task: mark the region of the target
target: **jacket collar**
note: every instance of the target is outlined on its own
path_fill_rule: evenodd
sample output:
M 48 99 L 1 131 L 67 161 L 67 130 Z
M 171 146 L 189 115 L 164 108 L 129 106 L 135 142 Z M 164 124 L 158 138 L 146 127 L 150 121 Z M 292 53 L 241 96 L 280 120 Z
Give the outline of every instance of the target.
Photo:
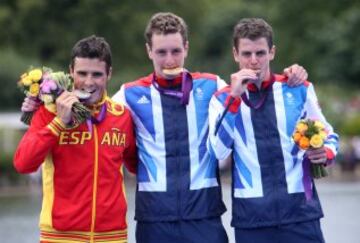
M 266 90 L 274 83 L 275 79 L 275 75 L 272 73 L 271 72 L 270 77 L 268 80 L 264 80 L 261 84 L 261 89 L 259 90 L 257 86 L 255 84 L 251 83 L 250 82 L 247 86 L 247 89 L 251 92 L 257 92 L 261 90 Z

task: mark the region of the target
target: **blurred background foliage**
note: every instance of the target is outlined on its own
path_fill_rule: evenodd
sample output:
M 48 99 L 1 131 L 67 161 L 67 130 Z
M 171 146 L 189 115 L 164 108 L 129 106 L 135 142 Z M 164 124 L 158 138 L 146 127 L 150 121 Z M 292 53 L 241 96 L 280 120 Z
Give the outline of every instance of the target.
M 357 80 L 360 75 L 360 34 L 358 30 L 360 23 L 360 2 L 353 0 L 334 1 L 314 0 L 291 1 L 281 0 L 274 1 L 256 0 L 220 0 L 216 1 L 206 0 L 194 0 L 190 1 L 178 0 L 121 0 L 100 0 L 1 0 L 0 7 L 0 47 L 2 59 L 0 76 L 2 83 L 16 80 L 20 71 L 30 64 L 53 64 L 66 69 L 69 61 L 69 51 L 77 39 L 93 34 L 104 36 L 111 44 L 114 57 L 115 76 L 120 80 L 115 80 L 116 85 L 111 84 L 111 88 L 117 89 L 121 81 L 127 81 L 151 71 L 151 65 L 145 54 L 143 32 L 150 16 L 159 11 L 171 11 L 183 17 L 190 27 L 190 56 L 187 64 L 193 70 L 209 71 L 220 74 L 226 78 L 236 67 L 233 62 L 231 51 L 231 38 L 233 26 L 240 18 L 254 16 L 263 17 L 274 27 L 277 50 L 277 58 L 273 68 L 280 71 L 284 66 L 296 62 L 302 64 L 309 72 L 311 80 L 324 84 L 333 83 L 355 85 L 360 86 Z
M 104 36 L 112 46 L 114 75 L 109 85 L 110 95 L 117 91 L 121 84 L 151 72 L 152 66 L 146 55 L 143 35 L 148 19 L 155 13 L 161 11 L 171 11 L 183 17 L 189 26 L 190 36 L 190 53 L 186 66 L 191 70 L 204 71 L 216 73 L 227 79 L 231 73 L 237 69 L 232 57 L 232 29 L 238 20 L 244 17 L 263 17 L 274 27 L 277 56 L 273 64 L 274 71 L 280 72 L 291 63 L 299 63 L 307 69 L 310 81 L 314 82 L 325 114 L 336 127 L 347 134 L 359 134 L 360 126 L 359 112 L 360 42 L 360 2 L 353 0 L 334 1 L 316 0 L 291 1 L 285 0 L 268 1 L 262 0 L 189 0 L 103 0 L 1 0 L 0 5 L 0 81 L 2 85 L 0 92 L 0 110 L 18 110 L 23 96 L 15 85 L 18 78 L 30 65 L 37 66 L 43 65 L 58 69 L 67 70 L 71 48 L 78 39 L 93 34 Z

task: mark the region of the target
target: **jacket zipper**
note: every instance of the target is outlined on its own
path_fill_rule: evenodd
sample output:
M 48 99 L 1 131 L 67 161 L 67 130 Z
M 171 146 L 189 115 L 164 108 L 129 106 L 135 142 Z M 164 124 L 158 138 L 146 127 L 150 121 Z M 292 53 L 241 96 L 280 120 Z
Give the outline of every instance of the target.
M 178 217 L 181 218 L 181 181 L 179 181 L 181 177 L 181 166 L 179 156 L 178 137 L 179 135 L 178 128 L 176 125 L 175 134 L 175 144 L 176 154 L 175 152 L 177 167 L 177 177 L 176 181 L 177 185 L 177 199 L 178 197 L 177 204 Z M 179 124 L 175 122 L 174 122 L 174 124 Z
M 98 138 L 97 129 L 95 125 L 93 125 L 94 145 L 94 151 L 95 153 L 94 158 L 95 156 L 94 163 L 94 169 L 93 188 L 92 208 L 91 223 L 90 242 L 91 243 L 95 242 L 94 241 L 95 222 L 96 214 L 96 201 L 97 189 L 98 169 Z

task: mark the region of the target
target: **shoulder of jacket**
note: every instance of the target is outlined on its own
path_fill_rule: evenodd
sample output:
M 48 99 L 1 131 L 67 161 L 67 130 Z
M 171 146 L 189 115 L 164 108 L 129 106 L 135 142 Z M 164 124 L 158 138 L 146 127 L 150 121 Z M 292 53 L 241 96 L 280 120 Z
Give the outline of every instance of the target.
M 210 73 L 194 72 L 195 73 L 191 73 L 192 77 L 194 80 L 197 79 L 205 79 L 213 81 L 217 81 L 218 77 L 217 75 Z
M 283 74 L 274 74 L 275 78 L 275 82 L 287 83 L 288 81 L 288 77 Z M 305 80 L 302 85 L 305 85 L 303 86 L 308 87 L 311 83 L 310 81 L 306 80 Z
M 230 85 L 228 85 L 224 87 L 217 91 L 216 91 L 214 95 L 217 97 L 222 95 L 226 95 L 226 96 L 230 93 L 231 89 Z
M 119 116 L 123 115 L 126 110 L 125 106 L 121 102 L 117 102 L 113 100 L 109 97 L 106 97 L 107 109 L 108 112 L 115 116 Z
M 125 89 L 133 87 L 149 87 L 151 84 L 152 74 L 149 75 L 144 77 L 142 77 L 134 81 L 129 82 L 124 84 Z

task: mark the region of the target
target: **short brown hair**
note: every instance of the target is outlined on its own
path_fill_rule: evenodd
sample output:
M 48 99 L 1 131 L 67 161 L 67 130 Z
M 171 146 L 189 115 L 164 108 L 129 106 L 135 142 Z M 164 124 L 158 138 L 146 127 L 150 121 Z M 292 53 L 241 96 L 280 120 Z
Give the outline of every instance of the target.
M 263 37 L 266 39 L 269 47 L 269 49 L 271 49 L 273 45 L 273 31 L 271 26 L 264 20 L 260 18 L 242 18 L 237 24 L 234 28 L 233 35 L 233 45 L 235 48 L 237 52 L 238 50 L 239 39 L 246 38 L 252 40 L 256 40 Z
M 100 37 L 93 35 L 90 36 L 82 39 L 77 42 L 74 46 L 71 53 L 71 63 L 70 61 L 71 68 L 74 68 L 74 62 L 76 57 L 85 58 L 96 58 L 106 63 L 106 70 L 109 75 L 110 66 L 111 68 L 112 64 L 112 56 L 110 46 L 103 37 Z
M 161 12 L 153 15 L 149 21 L 144 34 L 146 42 L 147 43 L 151 46 L 152 44 L 152 35 L 155 34 L 162 34 L 166 35 L 167 34 L 180 33 L 182 37 L 184 44 L 188 41 L 188 28 L 184 20 L 180 17 L 172 13 L 168 12 Z

